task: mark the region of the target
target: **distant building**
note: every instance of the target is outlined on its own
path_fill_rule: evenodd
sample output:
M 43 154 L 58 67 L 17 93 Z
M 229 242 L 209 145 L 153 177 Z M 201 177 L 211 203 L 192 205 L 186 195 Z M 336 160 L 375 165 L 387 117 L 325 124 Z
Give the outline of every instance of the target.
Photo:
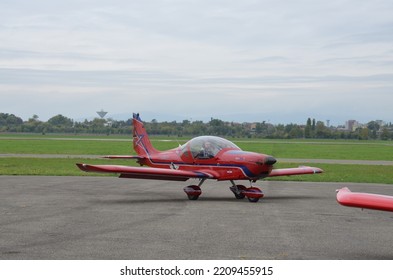
M 346 122 L 345 129 L 348 131 L 354 131 L 359 127 L 359 123 L 355 120 L 349 120 Z
M 251 123 L 250 126 L 250 131 L 251 133 L 255 133 L 256 132 L 257 124 L 255 123 Z

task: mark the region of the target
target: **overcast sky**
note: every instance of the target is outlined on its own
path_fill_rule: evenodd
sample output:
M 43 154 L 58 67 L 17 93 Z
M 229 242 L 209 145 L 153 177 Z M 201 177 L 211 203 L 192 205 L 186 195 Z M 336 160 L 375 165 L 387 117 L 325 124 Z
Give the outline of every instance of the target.
M 142 119 L 173 120 L 208 120 L 212 117 L 232 121 L 269 121 L 273 123 L 305 123 L 308 116 L 323 121 L 328 120 L 337 125 L 353 118 L 361 122 L 378 119 L 393 121 L 393 0 L 299 0 L 295 1 L 233 0 L 109 0 L 73 1 L 39 0 L 32 1 L 0 0 L 0 112 L 16 114 L 26 120 L 36 113 L 42 121 L 60 113 L 75 120 L 96 116 L 96 111 L 104 109 L 114 118 L 140 111 Z

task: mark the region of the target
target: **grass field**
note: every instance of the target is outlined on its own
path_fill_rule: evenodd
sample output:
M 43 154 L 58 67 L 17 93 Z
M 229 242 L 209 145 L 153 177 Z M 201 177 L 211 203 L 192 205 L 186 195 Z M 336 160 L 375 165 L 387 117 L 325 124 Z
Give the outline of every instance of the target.
M 393 160 L 393 142 L 379 141 L 339 141 L 335 140 L 323 141 L 291 140 L 232 139 L 241 149 L 269 154 L 278 158 L 315 159 L 377 160 Z M 90 136 L 69 136 L 65 137 L 61 135 L 2 135 L 0 137 L 0 154 L 47 154 L 70 155 L 86 155 L 133 154 L 131 137 L 100 136 L 96 137 Z M 76 168 L 75 163 L 80 162 L 95 164 L 109 164 L 136 165 L 135 161 L 125 160 L 110 161 L 102 159 L 42 158 L 17 158 L 2 156 L 0 160 L 0 175 L 46 175 L 75 176 L 105 176 L 97 173 L 85 173 Z M 386 183 L 393 184 L 393 166 L 326 164 L 312 164 L 323 169 L 325 173 L 312 176 L 297 176 L 272 178 L 267 180 L 277 180 L 342 182 L 375 183 Z M 162 150 L 174 148 L 181 144 L 185 143 L 188 139 L 174 139 L 152 138 L 153 145 Z M 302 164 L 278 163 L 275 168 L 292 167 Z
M 245 150 L 269 154 L 279 158 L 339 159 L 352 160 L 393 160 L 393 143 L 384 141 L 337 141 L 333 140 L 329 141 L 284 140 L 268 140 L 232 139 L 239 147 Z M 0 139 L 0 154 L 54 154 L 77 155 L 97 155 L 120 154 L 129 154 L 134 153 L 132 147 L 132 141 L 130 137 L 108 138 L 102 137 L 90 138 L 70 137 L 66 138 L 59 136 L 48 136 L 41 138 L 22 136 L 9 139 L 3 135 Z M 165 150 L 177 147 L 180 144 L 186 143 L 187 139 L 181 139 L 178 141 L 171 139 L 166 141 L 162 138 L 152 138 L 153 145 L 160 150 Z

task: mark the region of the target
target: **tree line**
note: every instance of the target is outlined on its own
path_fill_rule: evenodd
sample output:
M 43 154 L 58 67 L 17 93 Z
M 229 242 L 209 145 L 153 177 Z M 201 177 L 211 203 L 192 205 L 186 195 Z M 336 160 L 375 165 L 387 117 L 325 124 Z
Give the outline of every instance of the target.
M 315 139 L 353 139 L 366 140 L 370 139 L 393 140 L 393 126 L 391 123 L 383 125 L 376 121 L 371 121 L 366 124 L 351 131 L 346 130 L 342 127 L 327 127 L 324 122 L 308 118 L 305 125 L 293 124 L 295 123 L 274 125 L 264 121 L 251 123 L 243 123 L 227 122 L 217 119 L 212 119 L 208 122 L 183 120 L 182 122 L 159 122 L 155 119 L 145 123 L 146 130 L 152 135 L 158 135 L 182 137 L 182 136 L 189 137 L 201 135 L 213 135 L 236 138 L 258 138 L 281 139 L 294 139 L 298 138 Z M 0 133 L 38 133 L 42 134 L 53 133 L 78 134 L 116 134 L 120 135 L 125 134 L 131 134 L 132 119 L 121 121 L 110 119 L 104 119 L 96 118 L 92 120 L 86 120 L 79 122 L 71 119 L 60 114 L 51 118 L 46 122 L 39 120 L 38 116 L 34 115 L 26 121 L 14 114 L 0 113 Z

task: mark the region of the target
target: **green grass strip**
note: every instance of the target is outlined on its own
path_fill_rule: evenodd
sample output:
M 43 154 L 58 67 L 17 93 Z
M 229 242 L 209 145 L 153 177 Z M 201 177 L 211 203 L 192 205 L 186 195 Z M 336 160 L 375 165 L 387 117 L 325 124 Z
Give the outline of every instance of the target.
M 275 142 L 239 140 L 235 142 L 242 150 L 268 154 L 278 158 L 330 159 L 353 160 L 393 160 L 393 145 L 389 142 L 329 142 L 311 142 L 293 141 L 285 142 L 279 141 Z M 0 139 L 0 154 L 53 154 L 76 155 L 99 155 L 134 154 L 131 140 L 123 139 L 91 139 L 87 140 L 75 139 L 70 140 L 58 139 Z M 161 141 L 154 138 L 153 145 L 159 150 L 165 150 L 175 148 L 179 145 L 176 141 Z

